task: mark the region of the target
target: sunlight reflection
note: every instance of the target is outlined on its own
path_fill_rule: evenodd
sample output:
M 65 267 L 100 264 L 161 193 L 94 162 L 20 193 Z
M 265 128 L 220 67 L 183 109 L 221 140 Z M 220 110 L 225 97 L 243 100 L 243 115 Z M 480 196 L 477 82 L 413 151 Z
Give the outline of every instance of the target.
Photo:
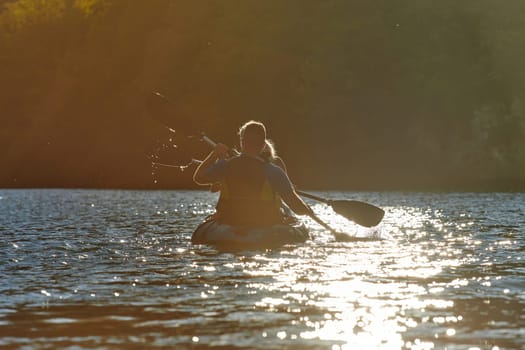
M 320 255 L 318 260 L 312 260 L 311 252 L 305 249 L 304 253 L 310 263 L 306 265 L 300 257 L 290 258 L 284 252 L 278 260 L 259 255 L 250 261 L 241 263 L 244 271 L 251 276 L 270 277 L 275 281 L 271 284 L 253 283 L 249 287 L 258 290 L 265 289 L 265 296 L 255 303 L 255 307 L 268 311 L 286 310 L 298 315 L 293 324 L 301 324 L 308 329 L 300 332 L 300 338 L 308 340 L 314 339 L 336 342 L 335 349 L 397 349 L 401 348 L 418 349 L 432 349 L 435 343 L 418 339 L 405 342 L 402 334 L 427 322 L 444 325 L 442 336 L 454 336 L 456 331 L 451 325 L 462 320 L 461 316 L 447 314 L 454 306 L 454 302 L 438 296 L 447 289 L 467 285 L 467 280 L 455 279 L 447 283 L 419 283 L 442 273 L 447 269 L 462 265 L 469 257 L 458 257 L 454 248 L 442 241 L 421 240 L 433 232 L 445 232 L 456 229 L 442 220 L 439 213 L 426 211 L 415 208 L 388 208 L 384 223 L 372 230 L 360 227 L 339 216 L 326 206 L 317 204 L 315 210 L 323 220 L 336 229 L 359 237 L 386 232 L 395 235 L 389 240 L 354 243 L 345 248 L 333 249 L 329 255 Z M 298 316 L 312 309 L 322 311 L 320 315 Z M 432 310 L 433 317 L 416 317 L 426 310 Z M 324 231 L 323 240 L 330 241 L 329 234 Z M 378 251 L 376 256 L 369 255 L 374 250 Z M 410 243 L 416 240 L 422 241 L 418 244 Z M 266 292 L 274 292 L 273 296 L 268 296 Z M 389 279 L 387 284 L 381 278 Z
M 334 212 L 332 208 L 324 204 L 316 204 L 312 206 L 315 213 L 325 222 L 336 231 L 339 232 L 344 233 L 351 237 L 367 239 L 390 239 L 392 236 L 381 230 L 381 226 L 370 228 L 363 227 L 356 224 L 344 217 Z M 317 226 L 319 225 L 309 218 L 309 226 Z

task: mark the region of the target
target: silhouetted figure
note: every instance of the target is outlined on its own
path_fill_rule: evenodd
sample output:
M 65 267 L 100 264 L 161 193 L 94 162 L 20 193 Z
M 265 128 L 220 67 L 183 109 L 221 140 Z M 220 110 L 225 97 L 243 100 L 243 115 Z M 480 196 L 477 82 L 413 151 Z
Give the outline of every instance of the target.
M 296 193 L 285 171 L 280 167 L 269 161 L 265 161 L 262 153 L 266 143 L 266 128 L 261 122 L 249 121 L 242 126 L 239 131 L 241 151 L 239 155 L 227 159 L 228 147 L 223 144 L 218 144 L 215 148 L 195 171 L 194 178 L 195 182 L 202 185 L 221 182 L 221 193 L 217 207 L 217 217 L 220 222 L 233 225 L 263 226 L 281 223 L 283 219 L 281 211 L 281 198 L 296 214 L 316 217 L 313 212 Z

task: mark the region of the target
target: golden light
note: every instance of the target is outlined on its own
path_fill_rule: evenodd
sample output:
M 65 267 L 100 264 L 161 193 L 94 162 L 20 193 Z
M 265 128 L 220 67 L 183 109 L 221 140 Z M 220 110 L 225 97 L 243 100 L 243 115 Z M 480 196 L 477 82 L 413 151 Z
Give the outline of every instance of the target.
M 329 233 L 322 229 L 313 231 L 318 246 L 301 248 L 301 253 L 288 254 L 284 251 L 277 260 L 261 255 L 243 265 L 244 272 L 252 276 L 269 277 L 274 281 L 270 284 L 258 283 L 250 285 L 256 293 L 262 289 L 264 295 L 254 306 L 267 311 L 284 311 L 295 316 L 291 324 L 304 329 L 295 333 L 289 329 L 282 329 L 282 336 L 333 343 L 333 349 L 431 349 L 435 346 L 432 341 L 417 339 L 406 341 L 403 335 L 427 322 L 440 323 L 440 316 L 449 326 L 452 321 L 459 322 L 462 315 L 452 315 L 454 303 L 439 296 L 444 289 L 464 285 L 467 280 L 454 280 L 448 283 L 426 283 L 448 268 L 452 268 L 464 262 L 463 257 L 456 257 L 452 249 L 435 242 L 435 250 L 429 254 L 428 244 L 412 244 L 410 240 L 422 240 L 429 243 L 427 230 L 445 232 L 448 228 L 436 213 L 426 213 L 415 208 L 388 208 L 384 223 L 373 229 L 362 228 L 338 216 L 324 205 L 313 207 L 321 218 L 335 229 L 361 237 L 376 237 L 376 240 L 353 242 L 335 242 Z M 456 330 L 447 326 L 437 337 L 455 336 Z M 432 318 L 423 316 L 427 308 L 439 316 Z M 434 259 L 435 254 L 441 254 L 441 259 Z

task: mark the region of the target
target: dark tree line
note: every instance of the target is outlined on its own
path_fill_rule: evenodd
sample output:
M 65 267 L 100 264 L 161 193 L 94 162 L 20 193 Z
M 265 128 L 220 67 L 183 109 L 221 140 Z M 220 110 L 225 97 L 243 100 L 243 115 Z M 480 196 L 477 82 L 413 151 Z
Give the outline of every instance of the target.
M 145 112 L 145 98 L 150 91 L 162 91 L 176 103 L 176 113 L 191 116 L 192 122 L 215 139 L 234 145 L 238 126 L 249 118 L 264 121 L 295 182 L 303 188 L 350 189 L 465 190 L 525 190 L 525 70 L 522 62 L 525 55 L 525 2 L 518 0 L 499 2 L 488 0 L 453 1 L 411 0 L 392 1 L 300 0 L 277 1 L 71 0 L 4 0 L 0 2 L 0 187 L 69 187 L 178 188 L 191 186 L 191 171 L 180 172 L 171 168 L 152 169 L 150 155 L 157 153 L 161 162 L 170 163 L 172 155 L 161 147 L 172 135 Z M 203 157 L 208 150 L 204 144 L 192 148 L 192 156 Z

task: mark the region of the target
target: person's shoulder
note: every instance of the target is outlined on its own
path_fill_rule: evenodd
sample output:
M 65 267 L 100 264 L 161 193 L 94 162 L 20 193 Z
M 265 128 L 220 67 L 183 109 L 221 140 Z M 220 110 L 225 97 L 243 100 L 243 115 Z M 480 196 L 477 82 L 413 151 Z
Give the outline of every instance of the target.
M 228 158 L 224 159 L 219 159 L 212 165 L 220 165 L 228 163 L 231 160 Z
M 265 163 L 265 165 L 268 174 L 269 174 L 273 176 L 286 176 L 286 174 L 282 168 L 273 163 L 269 162 Z
M 283 159 L 280 157 L 278 156 L 277 155 L 273 161 L 273 163 L 279 167 L 284 171 L 286 172 L 286 166 Z
M 293 187 L 289 178 L 284 170 L 274 164 L 266 163 L 266 168 L 268 179 L 271 185 L 275 191 L 281 194 L 285 194 L 289 193 L 293 191 Z
M 224 160 L 230 161 L 239 160 L 247 159 L 248 157 L 246 155 L 242 154 L 236 154 L 229 157 Z
M 275 171 L 282 170 L 279 166 L 272 162 L 265 162 L 265 167 L 271 171 Z

